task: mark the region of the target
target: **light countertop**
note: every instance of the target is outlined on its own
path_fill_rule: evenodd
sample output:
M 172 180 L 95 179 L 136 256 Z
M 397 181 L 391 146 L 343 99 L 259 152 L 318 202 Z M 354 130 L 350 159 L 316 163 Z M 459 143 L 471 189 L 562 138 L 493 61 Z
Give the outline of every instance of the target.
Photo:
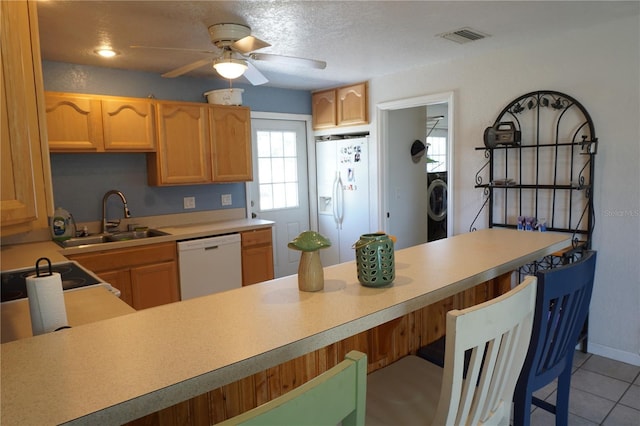
M 70 326 L 75 327 L 86 324 L 136 312 L 135 310 L 110 292 L 105 287 L 97 286 L 98 287 L 81 288 L 76 290 L 64 292 L 64 296 L 68 322 Z M 32 337 L 31 321 L 28 298 L 2 304 L 0 311 L 1 319 L 1 343 Z
M 357 282 L 355 261 L 324 268 L 325 289 L 315 293 L 299 292 L 295 275 L 212 295 L 157 307 L 57 332 L 2 344 L 1 387 L 1 423 L 5 425 L 22 424 L 56 424 L 72 421 L 87 424 L 111 424 L 122 423 L 159 410 L 328 345 L 396 318 L 500 275 L 570 245 L 570 238 L 564 234 L 529 232 L 500 229 L 483 230 L 397 251 L 395 255 L 396 278 L 392 286 L 385 288 L 366 288 Z
M 156 228 L 170 235 L 116 242 L 94 244 L 68 248 L 63 248 L 52 241 L 17 244 L 2 246 L 0 252 L 2 271 L 33 266 L 39 257 L 48 257 L 52 263 L 69 260 L 64 256 L 68 255 L 131 247 L 171 241 L 175 241 L 245 231 L 273 226 L 274 222 L 260 219 L 234 219 L 221 221 L 207 222 Z

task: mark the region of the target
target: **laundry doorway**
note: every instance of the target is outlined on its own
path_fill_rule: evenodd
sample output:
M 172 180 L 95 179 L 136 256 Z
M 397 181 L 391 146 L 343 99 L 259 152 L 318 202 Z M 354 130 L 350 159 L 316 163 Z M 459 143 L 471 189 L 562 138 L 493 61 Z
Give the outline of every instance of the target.
M 381 163 L 380 189 L 381 195 L 380 214 L 382 225 L 386 232 L 397 237 L 396 249 L 408 247 L 452 235 L 453 195 L 451 189 L 453 185 L 453 92 L 382 103 L 378 105 L 379 139 L 379 158 L 385 159 Z M 424 147 L 423 152 L 419 152 L 420 145 Z

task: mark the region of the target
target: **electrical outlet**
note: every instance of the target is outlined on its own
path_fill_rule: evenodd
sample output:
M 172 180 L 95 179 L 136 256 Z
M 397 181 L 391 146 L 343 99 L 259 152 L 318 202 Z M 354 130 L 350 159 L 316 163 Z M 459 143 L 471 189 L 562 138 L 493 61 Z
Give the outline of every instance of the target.
M 195 197 L 184 197 L 183 201 L 184 203 L 184 209 L 194 209 L 196 206 L 195 201 Z
M 232 205 L 232 195 L 230 194 L 222 194 L 221 197 L 221 202 L 222 206 L 228 206 Z

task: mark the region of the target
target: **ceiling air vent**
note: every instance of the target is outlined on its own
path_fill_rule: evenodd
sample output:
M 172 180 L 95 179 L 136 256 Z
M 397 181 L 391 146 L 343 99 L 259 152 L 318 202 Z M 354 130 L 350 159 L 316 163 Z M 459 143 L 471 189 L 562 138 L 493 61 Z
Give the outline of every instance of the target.
M 467 43 L 473 41 L 479 40 L 489 36 L 489 35 L 473 29 L 468 27 L 464 27 L 455 31 L 439 34 L 438 36 L 445 39 L 461 44 Z

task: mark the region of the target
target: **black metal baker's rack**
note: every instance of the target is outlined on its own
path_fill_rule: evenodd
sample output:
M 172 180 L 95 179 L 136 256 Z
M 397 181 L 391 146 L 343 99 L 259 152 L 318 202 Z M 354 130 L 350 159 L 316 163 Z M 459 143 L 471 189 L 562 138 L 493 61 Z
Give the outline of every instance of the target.
M 582 250 L 591 248 L 594 220 L 593 186 L 594 176 L 594 158 L 597 152 L 598 142 L 591 117 L 586 109 L 575 99 L 568 95 L 556 91 L 542 90 L 522 95 L 511 102 L 500 112 L 491 128 L 498 130 L 502 124 L 513 130 L 512 134 L 488 142 L 485 131 L 485 146 L 474 148 L 479 151 L 483 151 L 486 161 L 475 175 L 475 187 L 484 190 L 484 201 L 469 229 L 474 232 L 476 223 L 482 212 L 487 209 L 489 227 L 518 228 L 519 217 L 534 217 L 539 223 L 544 219 L 547 231 L 563 232 L 572 234 L 572 247 L 524 266 L 519 270 L 520 274 L 534 274 L 537 270 L 551 268 L 568 262 L 580 256 Z

